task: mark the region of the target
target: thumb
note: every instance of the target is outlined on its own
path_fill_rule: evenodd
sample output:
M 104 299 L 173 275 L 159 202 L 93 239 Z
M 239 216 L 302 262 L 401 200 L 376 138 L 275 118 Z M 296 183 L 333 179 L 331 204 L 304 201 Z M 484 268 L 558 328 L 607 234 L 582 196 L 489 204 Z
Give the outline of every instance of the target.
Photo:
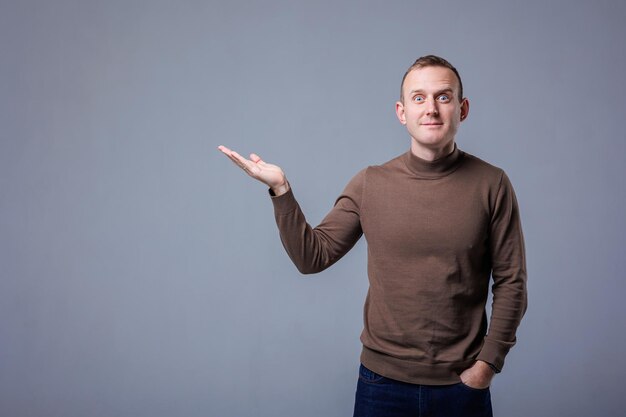
M 256 154 L 255 153 L 251 153 L 250 156 L 250 158 L 253 162 L 258 163 L 263 162 L 261 158 Z

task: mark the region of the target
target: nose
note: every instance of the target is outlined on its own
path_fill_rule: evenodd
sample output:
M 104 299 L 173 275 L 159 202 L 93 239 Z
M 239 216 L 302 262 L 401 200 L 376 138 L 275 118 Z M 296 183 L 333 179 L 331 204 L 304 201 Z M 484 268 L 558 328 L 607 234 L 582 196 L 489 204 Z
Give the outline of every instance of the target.
M 427 107 L 426 112 L 427 110 L 427 115 L 432 116 L 437 116 L 440 114 L 439 113 L 436 100 L 434 98 L 431 98 L 427 99 Z

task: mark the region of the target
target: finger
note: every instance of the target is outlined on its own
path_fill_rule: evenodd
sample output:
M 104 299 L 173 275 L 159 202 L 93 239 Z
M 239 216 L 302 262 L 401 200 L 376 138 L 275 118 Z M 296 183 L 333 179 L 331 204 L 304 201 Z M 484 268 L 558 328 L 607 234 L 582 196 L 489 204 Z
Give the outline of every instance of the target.
M 233 152 L 232 151 L 232 150 L 223 145 L 219 145 L 218 148 L 220 151 L 227 155 L 228 155 Z
M 221 145 L 217 148 L 228 157 L 236 164 L 241 167 L 245 166 L 245 158 L 242 158 L 237 152 L 233 151 L 226 147 L 222 145 Z
M 265 166 L 266 164 L 266 162 L 261 159 L 257 154 L 253 153 L 251 154 L 250 155 L 250 159 L 258 165 Z
M 245 164 L 248 160 L 239 154 L 235 151 L 231 151 L 231 155 L 233 156 L 242 163 L 244 163 Z
M 236 165 L 240 167 L 242 165 L 240 161 L 233 156 L 229 154 L 226 156 Z
M 231 155 L 239 164 L 244 166 L 247 165 L 248 160 L 236 152 L 235 151 L 231 151 Z
M 252 175 L 252 171 L 256 165 L 255 162 L 248 160 L 237 153 L 237 152 L 233 151 L 222 145 L 217 148 L 229 157 L 233 162 L 237 166 L 245 171 L 248 175 Z
M 237 164 L 240 165 L 240 163 L 239 159 L 236 158 L 233 151 L 227 148 L 224 147 L 219 150 L 221 151 L 230 159 Z
M 231 153 L 226 153 L 226 156 L 236 165 L 240 168 L 244 169 L 246 172 L 248 169 L 248 167 L 246 163 L 237 158 Z
M 250 175 L 253 171 L 256 165 L 254 162 L 247 159 L 243 157 L 233 150 L 231 154 L 234 162 Z

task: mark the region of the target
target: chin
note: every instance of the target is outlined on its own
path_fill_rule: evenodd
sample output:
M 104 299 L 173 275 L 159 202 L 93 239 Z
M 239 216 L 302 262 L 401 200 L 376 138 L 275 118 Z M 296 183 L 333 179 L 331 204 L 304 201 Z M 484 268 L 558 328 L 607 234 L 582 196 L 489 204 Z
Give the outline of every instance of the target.
M 423 146 L 433 148 L 437 148 L 442 147 L 447 145 L 448 141 L 445 140 L 440 138 L 434 138 L 430 139 L 427 138 L 423 139 L 417 140 L 417 143 Z

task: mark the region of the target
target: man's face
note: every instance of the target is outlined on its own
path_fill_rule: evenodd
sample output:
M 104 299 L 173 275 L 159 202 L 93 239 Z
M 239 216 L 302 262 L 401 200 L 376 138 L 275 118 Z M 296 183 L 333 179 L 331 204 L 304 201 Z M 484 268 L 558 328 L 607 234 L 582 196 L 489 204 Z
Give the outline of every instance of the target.
M 403 100 L 396 103 L 396 111 L 399 121 L 406 126 L 412 140 L 412 148 L 420 157 L 420 154 L 438 153 L 453 146 L 455 136 L 460 122 L 466 118 L 469 110 L 469 102 L 465 98 L 459 101 L 459 83 L 453 71 L 444 67 L 430 66 L 413 70 L 406 77 L 402 90 Z

